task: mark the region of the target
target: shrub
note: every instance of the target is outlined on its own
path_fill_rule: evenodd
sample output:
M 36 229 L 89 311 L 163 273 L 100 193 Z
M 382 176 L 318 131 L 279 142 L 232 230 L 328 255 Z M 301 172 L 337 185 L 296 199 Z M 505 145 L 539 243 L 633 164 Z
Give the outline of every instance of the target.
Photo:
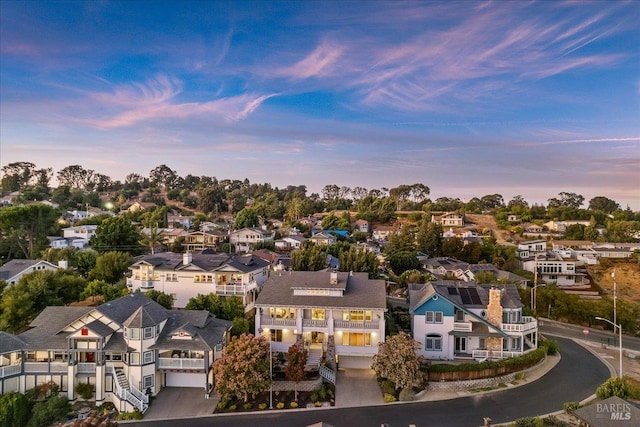
M 621 378 L 615 377 L 616 378 L 611 378 L 604 382 L 601 386 L 597 388 L 596 393 L 597 397 L 602 400 L 606 399 L 610 397 L 615 396 L 624 399 L 628 398 L 630 393 L 630 389 L 629 385 L 625 380 Z
M 291 402 L 290 405 L 291 408 L 296 408 L 298 407 L 298 403 L 294 401 L 295 402 Z
M 244 409 L 247 410 L 251 409 L 253 405 L 252 403 L 245 403 L 243 406 Z
M 317 407 L 321 407 L 322 406 L 322 402 L 318 401 L 317 401 L 313 404 Z
M 401 390 L 399 394 L 399 398 L 397 398 L 401 401 L 411 401 L 415 400 L 415 392 L 410 388 L 406 388 L 402 390 Z
M 392 381 L 385 379 L 380 384 L 381 389 L 384 395 L 385 394 L 389 394 L 395 396 L 396 394 L 395 384 Z
M 532 366 L 542 361 L 547 353 L 547 347 L 541 347 L 521 356 L 494 361 L 489 360 L 477 363 L 464 363 L 455 365 L 443 364 L 435 364 L 428 367 L 428 372 L 466 372 L 479 371 L 493 369 L 505 369 L 512 372 Z
M 31 414 L 31 418 L 29 421 L 28 426 L 32 426 L 37 427 L 50 425 L 57 421 L 65 420 L 67 413 L 71 410 L 71 406 L 66 396 L 53 396 L 46 400 L 36 403 L 33 408 Z
M 310 394 L 310 399 L 315 402 L 316 401 L 318 400 L 318 392 L 315 390 L 313 390 Z
M 580 407 L 580 403 L 575 401 L 570 401 L 572 402 L 565 402 L 563 406 L 564 411 L 569 414 L 573 414 L 575 410 L 579 409 Z
M 29 415 L 29 402 L 27 398 L 24 394 L 14 392 L 10 392 L 0 396 L 0 426 L 6 426 L 17 427 L 26 425 Z
M 227 409 L 230 411 L 234 411 L 238 408 L 237 407 L 234 403 L 234 405 L 232 405 Z
M 525 418 L 521 418 L 516 420 L 514 424 L 515 427 L 543 427 L 543 422 L 541 419 L 533 417 L 527 417 Z
M 318 397 L 323 400 L 327 398 L 327 391 L 325 387 L 325 386 L 324 382 L 318 389 Z
M 261 403 L 258 405 L 258 409 L 263 410 L 267 408 L 267 404 L 265 403 Z
M 120 413 L 117 418 L 119 420 L 139 420 L 143 419 L 143 414 L 137 409 L 132 412 L 128 412 Z
M 279 402 L 276 404 L 276 408 L 279 409 L 283 409 L 285 405 L 284 402 Z
M 552 415 L 548 417 L 543 419 L 543 426 L 548 427 L 570 427 L 568 423 L 559 419 Z
M 93 395 L 95 388 L 93 384 L 87 383 L 78 383 L 75 388 L 76 393 L 82 398 L 86 400 L 90 399 Z
M 387 403 L 394 402 L 397 400 L 395 396 L 387 393 L 385 393 L 383 399 L 384 403 Z
M 553 340 L 544 340 L 541 345 L 542 347 L 546 347 L 547 351 L 547 355 L 554 355 L 558 353 L 559 346 L 558 345 L 557 341 Z
M 517 380 L 523 380 L 525 378 L 525 374 L 522 372 L 518 372 L 517 374 L 516 372 L 514 379 Z

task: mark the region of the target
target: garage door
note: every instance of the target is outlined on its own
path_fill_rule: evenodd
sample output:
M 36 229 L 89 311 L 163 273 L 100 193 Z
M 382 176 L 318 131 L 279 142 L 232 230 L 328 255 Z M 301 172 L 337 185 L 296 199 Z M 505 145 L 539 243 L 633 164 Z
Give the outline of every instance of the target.
M 202 373 L 166 373 L 166 387 L 199 387 L 204 389 L 205 385 L 205 375 Z
M 367 356 L 362 357 L 360 356 L 339 356 L 339 368 L 365 369 L 370 369 L 372 364 L 372 358 Z

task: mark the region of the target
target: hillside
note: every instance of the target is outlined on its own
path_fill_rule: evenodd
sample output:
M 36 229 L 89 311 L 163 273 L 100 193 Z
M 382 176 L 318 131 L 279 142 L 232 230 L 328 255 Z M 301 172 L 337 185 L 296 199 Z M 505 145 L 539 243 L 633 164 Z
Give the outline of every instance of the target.
M 611 298 L 613 295 L 613 280 L 611 273 L 615 270 L 616 282 L 618 293 L 618 297 L 626 301 L 630 301 L 640 304 L 640 265 L 636 262 L 630 262 L 626 263 L 616 263 L 608 267 L 603 265 L 589 266 L 587 269 L 594 280 Z
M 505 246 L 516 246 L 510 241 L 511 237 L 509 231 L 499 229 L 495 217 L 490 215 L 472 214 L 465 214 L 465 221 L 469 221 L 477 225 L 478 229 L 480 232 L 484 229 L 490 229 L 496 239 L 497 244 Z

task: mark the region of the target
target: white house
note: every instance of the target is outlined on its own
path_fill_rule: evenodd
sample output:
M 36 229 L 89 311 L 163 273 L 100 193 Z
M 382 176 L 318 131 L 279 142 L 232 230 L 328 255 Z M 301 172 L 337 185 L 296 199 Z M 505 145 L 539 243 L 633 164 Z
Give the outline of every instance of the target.
M 260 242 L 273 242 L 275 234 L 273 231 L 264 230 L 259 228 L 244 228 L 239 230 L 233 231 L 230 235 L 230 241 L 235 247 L 237 252 L 250 252 L 254 249 L 256 244 Z
M 169 252 L 152 255 L 146 255 L 138 259 L 129 269 L 131 273 L 127 280 L 127 286 L 132 290 L 139 290 L 143 291 L 156 290 L 172 295 L 174 300 L 174 307 L 179 308 L 185 307 L 190 298 L 195 297 L 199 294 L 206 294 L 214 293 L 220 296 L 237 296 L 242 298 L 247 310 L 251 309 L 259 289 L 269 276 L 270 262 L 250 254 L 240 255 L 232 255 L 207 251 L 198 252 L 181 254 Z
M 315 234 L 308 239 L 312 242 L 317 245 L 324 246 L 329 246 L 334 244 L 337 242 L 337 238 L 333 235 L 327 232 L 320 232 Z
M 275 241 L 275 249 L 282 251 L 290 251 L 300 249 L 305 241 L 308 239 L 300 235 L 291 235 Z
M 386 291 L 384 280 L 369 280 L 367 273 L 352 273 L 329 271 L 292 271 L 273 274 L 265 284 L 256 302 L 255 334 L 270 337 L 274 351 L 286 351 L 293 343 L 299 343 L 310 349 L 309 358 L 319 362 L 322 356 L 330 362 L 336 361 L 342 367 L 370 368 L 373 355 L 377 354 L 379 342 L 384 342 L 385 334 Z
M 538 253 L 532 258 L 521 259 L 522 268 L 526 270 L 537 274 L 538 280 L 544 283 L 555 283 L 560 287 L 568 287 L 588 284 L 585 274 L 577 271 L 578 260 L 574 258 L 563 258 L 560 254 L 552 252 L 546 252 L 542 253 Z
M 218 250 L 224 242 L 229 240 L 229 233 L 222 231 L 194 231 L 183 235 L 183 245 L 186 251 L 193 251 L 209 249 Z
M 440 215 L 432 215 L 431 222 L 439 224 L 443 226 L 454 227 L 460 227 L 464 226 L 464 217 L 456 212 L 446 212 Z
M 136 292 L 93 308 L 61 306 L 47 307 L 30 325 L 30 329 L 17 336 L 0 331 L 0 393 L 22 392 L 48 381 L 55 382 L 71 401 L 77 400 L 76 386 L 81 383 L 91 383 L 95 389 L 93 401 L 97 405 L 111 401 L 119 411 L 147 410 L 150 395 L 156 395 L 164 386 L 193 387 L 201 389 L 203 398 L 208 397 L 213 381 L 211 363 L 220 356 L 231 328 L 231 322 L 215 318 L 209 311 L 179 310 L 167 310 L 140 292 Z
M 12 259 L 0 267 L 0 279 L 5 280 L 9 285 L 17 283 L 21 277 L 27 274 L 38 271 L 55 271 L 59 268 L 57 266 L 44 260 Z
M 533 240 L 519 243 L 517 249 L 517 256 L 522 259 L 532 257 L 536 254 L 546 252 L 546 247 L 547 243 L 546 240 Z
M 537 348 L 538 338 L 538 327 L 536 319 L 522 315 L 522 306 L 516 285 L 499 285 L 488 288 L 472 283 L 449 281 L 439 281 L 422 285 L 412 285 L 410 292 L 410 308 L 413 338 L 420 343 L 419 354 L 429 359 L 442 360 L 465 359 L 499 359 L 521 355 Z
M 369 231 L 369 222 L 363 219 L 359 219 L 355 221 L 354 225 L 354 229 L 361 232 L 366 233 L 370 232 Z

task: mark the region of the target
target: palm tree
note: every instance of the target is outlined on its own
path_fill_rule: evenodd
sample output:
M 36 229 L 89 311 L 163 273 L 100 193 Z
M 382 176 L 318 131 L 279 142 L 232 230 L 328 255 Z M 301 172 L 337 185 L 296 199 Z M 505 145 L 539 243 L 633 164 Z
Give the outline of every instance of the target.
M 155 254 L 155 247 L 156 247 L 163 243 L 164 239 L 164 235 L 162 230 L 159 230 L 156 226 L 150 228 L 148 234 L 145 233 L 143 237 L 140 241 L 140 245 L 141 244 L 150 248 L 151 254 Z

